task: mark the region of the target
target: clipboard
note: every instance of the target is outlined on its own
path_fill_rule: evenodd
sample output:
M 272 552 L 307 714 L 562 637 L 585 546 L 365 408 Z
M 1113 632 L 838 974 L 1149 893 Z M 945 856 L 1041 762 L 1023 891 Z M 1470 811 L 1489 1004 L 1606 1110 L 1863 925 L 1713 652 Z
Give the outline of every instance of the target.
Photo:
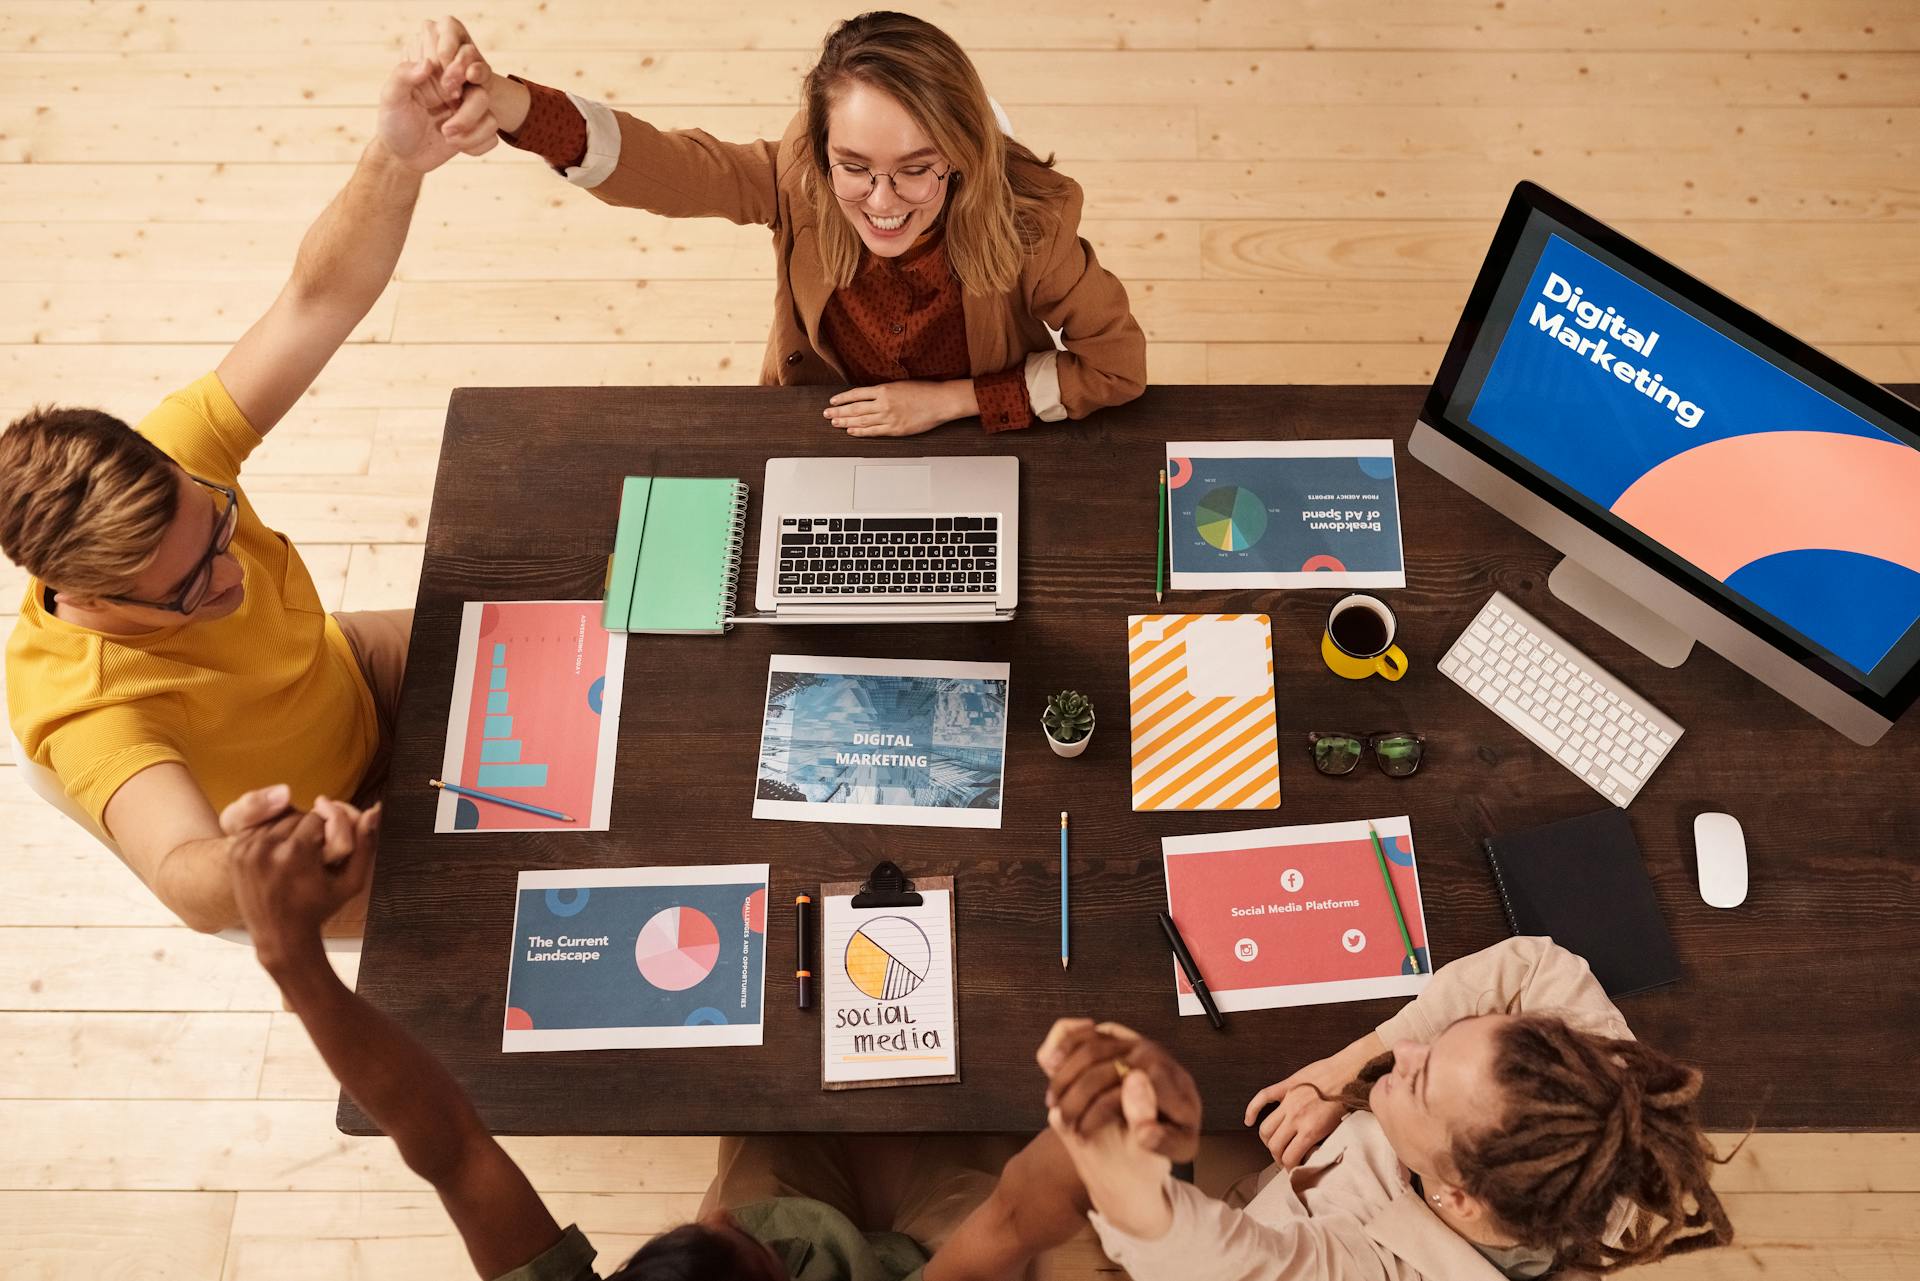
M 959 1024 L 957 930 L 954 926 L 954 877 L 924 877 L 911 881 L 897 865 L 889 861 L 878 864 L 864 882 L 848 881 L 821 884 L 822 921 L 821 1082 L 825 1091 L 915 1085 L 959 1083 L 958 1052 Z M 851 895 L 850 913 L 859 918 L 870 914 L 876 920 L 902 908 L 923 908 L 926 893 L 947 893 L 947 973 L 952 977 L 950 1055 L 954 1065 L 953 1073 L 834 1081 L 827 1080 L 827 1067 L 835 1030 L 828 1025 L 845 997 L 841 987 L 851 983 L 848 952 L 865 933 L 858 932 L 844 944 L 836 944 L 828 907 L 829 899 Z M 884 1001 L 886 989 L 912 980 L 912 970 L 902 967 L 896 979 L 890 957 L 886 969 L 879 972 L 880 996 Z M 869 940 L 859 946 L 862 952 L 880 950 Z M 876 995 L 863 988 L 870 998 Z

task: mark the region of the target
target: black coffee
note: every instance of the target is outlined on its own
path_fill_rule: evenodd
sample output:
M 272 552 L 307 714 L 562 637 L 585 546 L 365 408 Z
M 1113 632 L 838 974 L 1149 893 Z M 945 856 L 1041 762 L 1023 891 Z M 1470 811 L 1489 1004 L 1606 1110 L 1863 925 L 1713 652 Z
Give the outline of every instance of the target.
M 1350 654 L 1361 657 L 1371 657 L 1385 650 L 1388 643 L 1388 631 L 1386 621 L 1372 609 L 1363 605 L 1353 605 L 1333 616 L 1330 622 L 1330 634 L 1338 646 Z

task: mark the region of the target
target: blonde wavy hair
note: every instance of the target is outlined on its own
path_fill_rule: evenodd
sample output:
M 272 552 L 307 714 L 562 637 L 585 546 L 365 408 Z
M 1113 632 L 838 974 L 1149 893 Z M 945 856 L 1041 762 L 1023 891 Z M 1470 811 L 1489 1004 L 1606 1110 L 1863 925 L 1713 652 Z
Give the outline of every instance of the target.
M 870 12 L 842 22 L 826 37 L 820 58 L 804 79 L 803 102 L 813 166 L 806 174 L 806 188 L 815 208 L 824 266 L 836 288 L 848 285 L 856 273 L 863 245 L 831 190 L 827 134 L 829 110 L 850 82 L 860 81 L 895 98 L 928 136 L 952 170 L 943 211 L 948 260 L 964 291 L 976 295 L 1005 294 L 1017 286 L 1023 261 L 1047 232 L 1047 206 L 1066 184 L 1052 171 L 1053 157 L 1042 158 L 1001 131 L 987 93 L 970 59 L 953 39 L 934 25 L 904 13 Z

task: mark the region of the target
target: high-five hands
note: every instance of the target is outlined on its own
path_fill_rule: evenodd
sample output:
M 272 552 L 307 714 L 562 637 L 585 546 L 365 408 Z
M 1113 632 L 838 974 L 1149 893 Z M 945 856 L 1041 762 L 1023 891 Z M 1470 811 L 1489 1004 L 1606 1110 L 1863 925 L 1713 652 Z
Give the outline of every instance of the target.
M 1189 1161 L 1197 1151 L 1201 1119 L 1201 1101 L 1191 1076 L 1163 1047 L 1118 1024 L 1066 1019 L 1057 1022 L 1036 1054 L 1050 1081 L 1047 1096 L 1049 1125 L 1068 1152 L 1094 1205 L 1121 1230 L 1146 1239 L 1158 1238 L 1170 1228 L 1173 1214 L 1164 1188 L 1172 1161 Z
M 234 897 L 260 959 L 271 972 L 284 963 L 318 954 L 324 924 L 365 891 L 372 872 L 381 810 L 378 804 L 363 812 L 347 803 L 317 797 L 312 811 L 303 813 L 289 806 L 285 785 L 245 794 L 221 813 L 221 828 L 232 838 L 228 845 Z
M 458 154 L 482 155 L 497 145 L 499 125 L 492 99 L 492 72 L 458 19 L 450 17 L 427 21 L 412 53 L 392 71 L 381 94 L 377 133 L 383 143 L 405 166 L 421 173 L 430 172 Z

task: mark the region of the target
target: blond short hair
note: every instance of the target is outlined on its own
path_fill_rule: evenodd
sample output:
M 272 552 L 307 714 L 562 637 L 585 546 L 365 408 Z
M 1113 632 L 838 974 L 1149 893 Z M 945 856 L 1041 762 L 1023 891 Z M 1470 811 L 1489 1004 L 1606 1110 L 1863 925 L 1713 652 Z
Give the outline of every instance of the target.
M 819 60 L 804 79 L 803 99 L 813 167 L 806 172 L 806 185 L 814 205 L 823 266 L 837 288 L 851 283 L 863 248 L 858 234 L 839 211 L 831 187 L 827 139 L 829 110 L 851 80 L 867 84 L 894 97 L 925 132 L 953 171 L 942 216 L 947 225 L 946 252 L 952 271 L 966 293 L 981 296 L 1010 293 L 1017 285 L 1025 258 L 1047 234 L 1047 205 L 1068 184 L 1051 170 L 1053 163 L 1002 133 L 986 91 L 970 59 L 949 35 L 926 21 L 900 13 L 872 11 L 839 24 L 826 38 Z
M 12 422 L 0 436 L 0 551 L 46 585 L 60 591 L 101 596 L 127 594 L 155 553 L 177 511 L 178 493 L 172 460 L 119 419 L 98 410 L 48 407 L 35 409 Z

